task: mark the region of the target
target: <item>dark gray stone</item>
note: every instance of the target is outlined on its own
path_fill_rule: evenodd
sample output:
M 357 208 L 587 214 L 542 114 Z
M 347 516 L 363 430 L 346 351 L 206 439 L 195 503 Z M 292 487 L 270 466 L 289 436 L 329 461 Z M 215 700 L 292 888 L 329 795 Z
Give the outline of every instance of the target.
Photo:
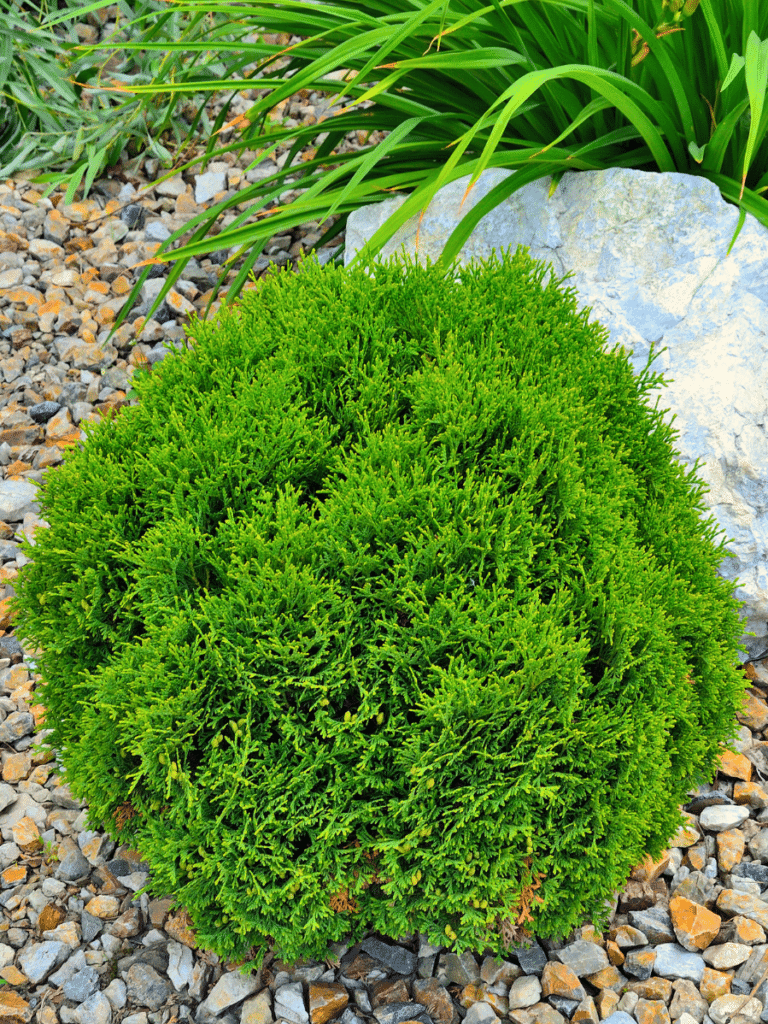
M 28 410 L 30 416 L 35 422 L 40 423 L 46 422 L 56 414 L 61 407 L 58 402 L 50 401 L 44 401 L 30 407 Z
M 757 862 L 738 863 L 733 867 L 731 872 L 734 876 L 752 879 L 762 885 L 768 885 L 768 866 Z
M 417 958 L 416 954 L 400 946 L 387 944 L 373 937 L 369 937 L 362 944 L 362 950 L 397 973 L 405 975 L 413 973 L 417 966 Z
M 559 995 L 550 995 L 548 998 L 549 1003 L 559 1012 L 568 1019 L 571 1019 L 576 1009 L 579 1005 L 579 1001 L 575 1000 L 571 1000 Z
M 66 855 L 57 866 L 55 873 L 55 877 L 61 881 L 75 881 L 89 875 L 91 869 L 91 865 L 78 849 Z
M 159 1009 L 168 999 L 174 990 L 171 984 L 159 975 L 157 971 L 145 963 L 136 963 L 128 971 L 125 977 L 128 998 L 136 1005 L 154 1010 Z
M 515 955 L 520 967 L 526 975 L 534 975 L 541 976 L 547 961 L 547 955 L 543 949 L 534 941 L 529 947 L 512 947 L 509 952 Z
M 152 366 L 156 363 L 165 359 L 169 352 L 169 350 L 163 345 L 157 345 L 147 353 L 147 361 Z
M 95 939 L 101 931 L 105 922 L 83 910 L 81 912 L 81 923 L 82 939 L 83 943 L 89 943 Z
M 466 951 L 459 956 L 453 953 L 447 953 L 440 959 L 445 969 L 447 982 L 459 985 L 463 987 L 469 984 L 479 984 L 481 977 L 479 967 L 471 951 Z
M 10 636 L 0 638 L 0 657 L 6 657 L 12 659 L 16 657 L 23 657 L 23 649 L 18 640 Z
M 435 966 L 437 958 L 437 954 L 433 954 L 430 956 L 419 958 L 417 971 L 419 978 L 425 979 L 430 978 L 434 975 Z
M 733 805 L 735 800 L 718 790 L 710 790 L 705 792 L 697 794 L 684 808 L 689 814 L 699 815 L 702 810 L 710 806 Z
M 161 324 L 165 323 L 176 318 L 176 313 L 168 305 L 164 300 L 152 315 L 152 318 Z
M 105 863 L 107 868 L 116 878 L 128 876 L 134 872 L 150 872 L 150 865 L 143 861 L 130 861 L 125 858 L 119 857 Z
M 432 1019 L 425 1013 L 423 1004 L 412 1002 L 397 1002 L 381 1005 L 375 1008 L 373 1013 L 379 1024 L 399 1024 L 404 1021 L 411 1020 L 417 1020 L 425 1024 L 432 1024 Z
M 119 215 L 121 220 L 131 229 L 139 230 L 143 225 L 145 218 L 145 212 L 143 207 L 138 204 L 129 204 L 121 210 Z
M 162 944 L 158 944 L 141 949 L 134 953 L 117 961 L 119 973 L 125 973 L 133 966 L 139 964 L 145 964 L 162 973 L 167 973 L 169 961 L 169 954 L 166 946 Z

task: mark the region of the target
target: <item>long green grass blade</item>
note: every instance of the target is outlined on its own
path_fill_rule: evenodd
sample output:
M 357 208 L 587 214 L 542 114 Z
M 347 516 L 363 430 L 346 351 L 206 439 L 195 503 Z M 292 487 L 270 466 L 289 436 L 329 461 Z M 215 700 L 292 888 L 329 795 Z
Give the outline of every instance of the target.
M 661 171 L 675 171 L 675 165 L 664 144 L 662 136 L 638 105 L 626 96 L 623 90 L 637 90 L 642 101 L 659 111 L 654 101 L 637 87 L 611 72 L 596 70 L 580 65 L 566 65 L 562 67 L 526 74 L 499 98 L 499 102 L 507 100 L 506 105 L 496 122 L 467 188 L 467 195 L 488 165 L 488 161 L 496 149 L 509 122 L 521 103 L 548 80 L 571 77 L 584 82 L 599 92 L 631 120 L 648 144 Z M 619 86 L 612 84 L 615 79 Z
M 753 30 L 747 40 L 745 73 L 751 114 L 750 130 L 745 152 L 741 185 L 741 194 L 743 194 L 748 169 L 758 137 L 765 99 L 766 87 L 768 83 L 768 39 L 761 41 Z

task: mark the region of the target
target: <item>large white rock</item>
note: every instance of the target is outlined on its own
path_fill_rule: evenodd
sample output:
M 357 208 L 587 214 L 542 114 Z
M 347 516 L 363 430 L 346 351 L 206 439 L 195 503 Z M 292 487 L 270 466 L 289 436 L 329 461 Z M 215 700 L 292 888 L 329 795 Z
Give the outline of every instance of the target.
M 768 480 L 768 230 L 749 213 L 730 255 L 726 254 L 738 220 L 739 209 L 724 201 L 715 183 L 693 175 L 613 168 L 601 171 L 566 172 L 549 199 L 550 176 L 528 184 L 482 218 L 459 254 L 460 262 L 489 257 L 493 248 L 528 246 L 531 258 L 552 265 L 561 291 L 574 287 L 578 308 L 592 307 L 589 322 L 600 321 L 611 333 L 605 351 L 621 342 L 636 374 L 646 366 L 651 344 L 669 349 L 655 357 L 650 371 L 664 374 L 670 386 L 651 390 L 646 398 L 652 408 L 657 400 L 668 424 L 674 418 L 681 464 L 689 471 L 700 457 L 699 477 L 711 488 L 702 498 L 722 530 L 717 536 L 736 557 L 724 557 L 720 570 L 722 577 L 740 582 L 734 596 L 747 603 L 741 610 L 745 628 L 757 636 L 742 638 L 742 646 L 751 658 L 768 652 Z M 470 176 L 460 178 L 437 192 L 420 225 L 418 259 L 436 259 L 460 218 L 512 171 L 490 168 L 480 178 L 460 211 L 459 205 Z M 346 224 L 345 265 L 406 198 L 400 196 L 354 211 Z M 384 247 L 380 259 L 402 250 L 415 255 L 417 214 Z M 541 280 L 544 287 L 551 276 L 548 269 Z

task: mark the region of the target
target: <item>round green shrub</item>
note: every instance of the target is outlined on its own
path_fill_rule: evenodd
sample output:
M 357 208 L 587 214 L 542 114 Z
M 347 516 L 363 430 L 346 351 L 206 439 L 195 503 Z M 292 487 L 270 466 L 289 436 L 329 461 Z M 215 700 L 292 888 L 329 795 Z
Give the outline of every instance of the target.
M 90 824 L 137 848 L 151 864 L 151 892 L 174 897 L 191 915 L 199 945 L 227 958 L 260 961 L 269 944 L 284 959 L 325 955 L 329 943 L 373 929 L 394 937 L 416 930 L 451 948 L 504 950 L 527 935 L 560 936 L 587 919 L 604 925 L 607 901 L 645 854 L 658 855 L 682 821 L 679 807 L 692 787 L 713 776 L 721 744 L 733 737 L 746 682 L 738 667 L 739 603 L 718 570 L 725 551 L 700 499 L 704 486 L 675 459 L 674 434 L 643 396 L 663 378 L 634 372 L 619 350 L 603 351 L 608 335 L 557 281 L 519 251 L 446 274 L 397 259 L 351 271 L 306 261 L 300 273 L 273 275 L 213 322 L 193 321 L 188 345 L 134 380 L 139 403 L 97 426 L 42 487 L 42 513 L 51 525 L 38 538 L 19 585 L 20 633 L 38 646 L 47 727 L 73 793 L 88 802 Z

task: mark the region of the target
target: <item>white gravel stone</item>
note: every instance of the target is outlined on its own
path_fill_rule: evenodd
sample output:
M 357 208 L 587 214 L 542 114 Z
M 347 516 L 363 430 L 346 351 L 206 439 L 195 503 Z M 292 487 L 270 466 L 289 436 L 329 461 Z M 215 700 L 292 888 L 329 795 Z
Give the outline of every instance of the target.
M 213 199 L 216 194 L 226 189 L 227 185 L 227 176 L 226 172 L 218 171 L 209 171 L 203 174 L 195 176 L 195 203 L 205 203 Z
M 168 942 L 168 948 L 169 958 L 168 975 L 177 991 L 181 991 L 184 987 L 192 984 L 193 976 L 193 961 L 192 952 L 188 947 L 176 942 Z
M 237 971 L 233 971 L 222 976 L 210 992 L 206 1000 L 201 1006 L 207 1011 L 218 1015 L 228 1008 L 254 993 L 258 986 L 256 974 L 244 975 Z
M 186 192 L 187 187 L 183 180 L 182 176 L 179 175 L 159 183 L 155 186 L 155 192 L 159 195 L 163 195 L 173 197 L 178 197 Z
M 280 986 L 275 990 L 274 1001 L 274 1012 L 276 1018 L 282 1018 L 290 1024 L 307 1024 L 310 1018 L 305 1006 L 302 983 L 295 982 Z
M 481 1001 L 473 1003 L 469 1008 L 464 1020 L 464 1024 L 494 1024 L 499 1018 L 489 1004 Z
M 168 239 L 172 233 L 166 225 L 160 220 L 150 222 L 146 227 L 145 232 L 145 237 L 149 240 L 162 242 Z
M 540 1001 L 542 990 L 539 978 L 534 975 L 519 977 L 514 981 L 509 990 L 509 1010 L 531 1006 Z
M 729 942 L 710 946 L 702 952 L 702 957 L 709 966 L 721 971 L 726 971 L 746 961 L 752 953 L 752 947 L 747 945 L 733 942 Z
M 704 808 L 699 817 L 701 827 L 706 830 L 718 833 L 736 828 L 744 822 L 749 816 L 749 808 L 744 806 L 734 806 L 724 805 L 722 806 L 712 806 Z
M 0 273 L 0 289 L 10 289 L 18 286 L 22 284 L 24 275 L 20 269 L 10 269 Z
M 709 1015 L 715 1024 L 730 1024 L 731 1019 L 737 1015 L 748 1020 L 757 1022 L 760 1018 L 763 1008 L 762 1004 L 757 998 L 746 998 L 745 996 L 728 994 L 715 999 L 709 1006 Z

